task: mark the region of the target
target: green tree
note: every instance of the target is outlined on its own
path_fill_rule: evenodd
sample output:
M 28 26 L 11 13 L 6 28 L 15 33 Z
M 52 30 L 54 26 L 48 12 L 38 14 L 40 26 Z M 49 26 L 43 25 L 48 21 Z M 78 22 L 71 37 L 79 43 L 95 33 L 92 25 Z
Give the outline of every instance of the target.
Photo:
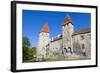
M 33 57 L 35 60 L 36 56 L 36 47 L 31 48 L 33 49 Z
M 29 48 L 30 46 L 30 42 L 28 38 L 24 36 L 23 39 L 23 48 Z
M 29 52 L 30 42 L 28 38 L 24 36 L 23 39 L 23 61 L 30 59 L 29 58 Z

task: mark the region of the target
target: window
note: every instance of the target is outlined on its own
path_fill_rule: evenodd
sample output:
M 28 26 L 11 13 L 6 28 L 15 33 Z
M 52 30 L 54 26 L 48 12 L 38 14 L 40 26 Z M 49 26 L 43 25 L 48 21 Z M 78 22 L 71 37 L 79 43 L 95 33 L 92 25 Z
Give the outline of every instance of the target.
M 45 36 L 48 37 L 48 33 L 46 33 Z
M 82 56 L 86 56 L 86 53 L 85 52 L 81 53 L 84 55 Z
M 84 43 L 83 45 L 82 43 L 82 49 L 86 48 L 85 47 Z
M 89 39 L 91 39 L 91 34 L 88 35 Z
M 66 48 L 65 47 L 64 49 L 66 52 L 67 54 L 68 52 Z
M 82 55 L 85 56 L 86 56 L 85 46 L 86 45 L 82 44 Z
M 84 36 L 82 34 L 81 39 L 82 40 L 84 40 Z
M 63 56 L 64 54 L 64 52 L 62 51 Z
M 72 47 L 68 47 L 69 52 L 72 53 L 71 48 Z

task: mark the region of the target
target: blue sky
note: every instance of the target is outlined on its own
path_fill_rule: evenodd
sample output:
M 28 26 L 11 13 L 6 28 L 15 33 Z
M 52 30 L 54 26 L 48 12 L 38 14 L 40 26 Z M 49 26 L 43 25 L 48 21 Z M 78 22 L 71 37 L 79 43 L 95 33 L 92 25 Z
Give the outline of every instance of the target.
M 22 28 L 23 36 L 25 36 L 29 38 L 31 45 L 31 47 L 35 46 L 35 48 L 38 44 L 39 31 L 40 31 L 47 21 L 49 26 L 50 32 L 50 38 L 53 37 L 57 36 L 58 34 L 62 34 L 62 26 L 61 26 L 63 23 L 66 16 L 70 16 L 71 19 L 74 25 L 74 29 L 77 30 L 78 30 L 90 27 L 91 25 L 91 14 L 89 13 L 84 13 L 68 12 L 59 12 L 47 11 L 43 11 L 27 10 L 23 10 L 22 15 Z

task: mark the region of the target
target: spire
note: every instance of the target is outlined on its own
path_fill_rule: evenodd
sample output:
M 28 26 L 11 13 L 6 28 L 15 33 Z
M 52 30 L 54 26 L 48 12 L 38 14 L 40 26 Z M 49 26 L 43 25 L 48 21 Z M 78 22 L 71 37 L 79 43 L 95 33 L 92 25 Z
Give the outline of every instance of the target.
M 48 23 L 46 23 L 43 28 L 42 28 L 40 32 L 44 32 L 49 33 L 50 32 L 49 29 Z
M 69 23 L 73 24 L 71 19 L 70 16 L 67 16 L 64 21 L 63 26 L 67 25 Z

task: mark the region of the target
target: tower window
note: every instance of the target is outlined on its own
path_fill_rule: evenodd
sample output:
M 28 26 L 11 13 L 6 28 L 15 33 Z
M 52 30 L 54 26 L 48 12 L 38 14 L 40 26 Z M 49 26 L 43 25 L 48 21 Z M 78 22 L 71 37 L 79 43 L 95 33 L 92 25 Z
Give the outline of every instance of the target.
M 72 53 L 71 48 L 72 47 L 68 47 L 69 52 Z
M 64 49 L 66 52 L 67 54 L 68 51 L 65 47 Z

